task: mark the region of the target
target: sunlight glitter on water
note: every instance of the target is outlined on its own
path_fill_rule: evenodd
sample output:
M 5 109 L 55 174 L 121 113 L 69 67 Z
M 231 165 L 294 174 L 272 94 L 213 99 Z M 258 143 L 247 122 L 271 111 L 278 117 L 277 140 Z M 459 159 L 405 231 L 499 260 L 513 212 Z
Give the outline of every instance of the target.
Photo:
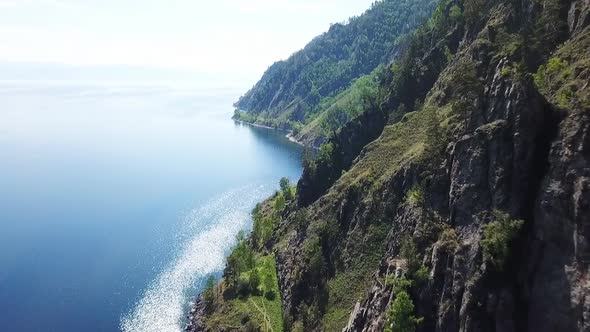
M 211 273 L 222 271 L 226 255 L 235 241 L 236 234 L 247 227 L 250 220 L 250 209 L 261 198 L 262 192 L 258 189 L 243 189 L 230 192 L 217 199 L 213 200 L 190 212 L 187 217 L 187 226 L 185 231 L 194 232 L 194 236 L 183 244 L 175 261 L 159 275 L 143 294 L 142 298 L 136 304 L 131 312 L 124 316 L 121 321 L 121 330 L 125 332 L 178 332 L 183 330 L 186 305 L 195 294 L 190 294 L 204 277 Z

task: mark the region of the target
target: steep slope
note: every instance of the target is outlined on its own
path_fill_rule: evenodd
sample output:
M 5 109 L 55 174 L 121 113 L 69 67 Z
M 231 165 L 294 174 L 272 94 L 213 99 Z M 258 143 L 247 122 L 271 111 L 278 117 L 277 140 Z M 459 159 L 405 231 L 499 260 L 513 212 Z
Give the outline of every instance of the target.
M 590 3 L 586 0 L 445 0 L 439 5 L 432 18 L 405 43 L 401 56 L 381 81 L 382 94 L 372 107 L 339 130 L 320 151 L 316 159 L 307 163 L 295 197 L 283 190 L 255 211 L 255 229 L 247 245 L 259 257 L 274 255 L 278 282 L 263 289 L 279 287 L 281 306 L 280 326 L 291 331 L 590 331 L 590 282 L 587 276 L 590 259 L 590 88 Z M 209 301 L 210 307 L 194 317 L 202 330 L 240 330 L 267 326 L 254 318 L 242 326 L 212 325 L 210 318 L 233 296 L 227 278 L 235 275 L 226 270 L 226 298 Z
M 346 24 L 333 24 L 329 31 L 313 40 L 302 50 L 292 55 L 289 59 L 273 64 L 254 87 L 243 96 L 235 105 L 240 111 L 236 112 L 235 119 L 286 129 L 293 129 L 297 138 L 309 144 L 318 145 L 331 133 L 356 115 L 364 100 L 372 94 L 370 79 L 355 81 L 364 75 L 376 76 L 373 72 L 379 65 L 388 63 L 396 52 L 396 41 L 407 32 L 412 30 L 430 15 L 435 0 L 383 0 L 374 3 L 370 9 L 360 16 L 353 18 Z M 300 135 L 304 125 L 316 121 Z

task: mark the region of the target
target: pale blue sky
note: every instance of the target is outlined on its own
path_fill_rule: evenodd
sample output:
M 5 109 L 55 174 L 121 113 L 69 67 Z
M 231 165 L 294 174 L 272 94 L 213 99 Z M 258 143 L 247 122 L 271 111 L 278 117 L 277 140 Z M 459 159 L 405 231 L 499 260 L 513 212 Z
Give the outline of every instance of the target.
M 165 68 L 198 72 L 208 75 L 235 75 L 251 81 L 258 78 L 268 66 L 277 60 L 285 58 L 302 47 L 315 36 L 327 30 L 330 24 L 343 21 L 368 9 L 373 0 L 127 0 L 0 0 L 0 62 L 30 62 L 53 63 L 82 66 L 111 65 L 127 65 Z

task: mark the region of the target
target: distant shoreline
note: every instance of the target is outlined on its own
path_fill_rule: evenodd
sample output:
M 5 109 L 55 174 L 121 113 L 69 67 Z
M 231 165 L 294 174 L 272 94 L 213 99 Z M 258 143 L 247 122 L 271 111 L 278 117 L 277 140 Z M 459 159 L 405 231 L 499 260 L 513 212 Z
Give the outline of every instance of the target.
M 291 142 L 297 144 L 303 147 L 307 147 L 304 143 L 294 138 L 291 131 L 286 130 L 274 127 L 267 126 L 259 124 L 249 122 L 241 120 L 233 119 L 235 122 L 255 127 L 273 130 L 286 132 L 288 133 L 284 136 Z

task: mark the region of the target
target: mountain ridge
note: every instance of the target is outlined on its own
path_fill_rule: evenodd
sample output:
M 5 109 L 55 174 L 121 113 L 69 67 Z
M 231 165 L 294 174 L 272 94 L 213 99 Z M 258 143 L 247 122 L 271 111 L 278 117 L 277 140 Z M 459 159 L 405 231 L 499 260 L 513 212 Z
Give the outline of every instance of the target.
M 379 66 L 388 64 L 398 51 L 396 45 L 402 37 L 425 19 L 432 9 L 434 1 L 430 0 L 411 1 L 407 0 L 378 0 L 362 15 L 352 18 L 345 24 L 333 24 L 327 32 L 315 38 L 301 50 L 295 53 L 286 60 L 277 62 L 266 71 L 258 83 L 235 103 L 236 111 L 234 118 L 248 122 L 293 131 L 294 138 L 307 145 L 319 147 L 332 132 L 361 112 L 364 99 L 369 98 L 375 92 Z
M 306 160 L 296 191 L 281 182 L 281 190 L 253 210 L 254 230 L 249 237 L 240 239 L 220 282 L 205 291 L 187 329 L 194 331 L 252 331 L 278 326 L 287 331 L 590 331 L 590 285 L 587 280 L 590 264 L 590 80 L 590 2 L 586 0 L 442 0 L 430 18 L 407 39 L 395 62 L 387 67 L 379 87 L 381 93 L 358 115 L 327 139 L 315 158 Z M 241 304 L 253 299 L 272 306 L 273 315 L 260 314 Z M 261 273 L 268 282 L 260 284 L 251 276 Z M 274 274 L 268 272 L 265 262 L 274 261 Z

